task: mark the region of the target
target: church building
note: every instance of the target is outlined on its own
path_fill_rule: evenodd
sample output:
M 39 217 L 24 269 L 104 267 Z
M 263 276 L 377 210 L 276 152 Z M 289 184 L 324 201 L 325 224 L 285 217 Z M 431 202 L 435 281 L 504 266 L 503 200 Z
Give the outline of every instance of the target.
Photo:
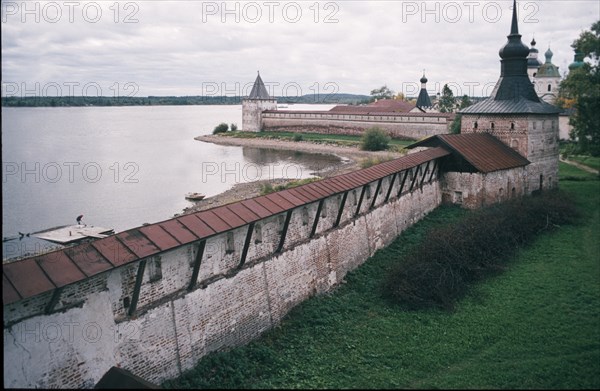
M 522 40 L 518 30 L 517 7 L 514 3 L 511 28 L 507 43 L 500 49 L 501 67 L 500 77 L 490 97 L 462 110 L 461 135 L 437 135 L 415 143 L 408 147 L 441 147 L 454 152 L 445 161 L 441 168 L 444 172 L 442 179 L 442 190 L 446 201 L 474 208 L 516 197 L 558 187 L 558 116 L 560 109 L 546 102 L 538 96 L 530 79 L 530 66 L 535 58 Z M 549 66 L 541 70 L 547 74 L 555 70 Z M 547 56 L 547 65 L 551 57 L 551 51 Z

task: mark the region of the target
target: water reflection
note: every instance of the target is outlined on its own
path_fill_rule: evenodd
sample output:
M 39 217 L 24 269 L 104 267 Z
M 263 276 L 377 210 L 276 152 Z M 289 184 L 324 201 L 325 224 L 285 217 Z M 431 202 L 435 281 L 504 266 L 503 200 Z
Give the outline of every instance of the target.
M 263 167 L 267 166 L 272 167 L 275 173 L 280 172 L 282 177 L 293 178 L 302 178 L 317 175 L 324 170 L 330 169 L 341 163 L 341 159 L 334 155 L 296 151 L 261 148 L 243 147 L 243 157 L 252 163 L 258 166 Z M 293 175 L 293 171 L 300 171 L 301 175 Z M 275 169 L 280 166 L 279 170 Z

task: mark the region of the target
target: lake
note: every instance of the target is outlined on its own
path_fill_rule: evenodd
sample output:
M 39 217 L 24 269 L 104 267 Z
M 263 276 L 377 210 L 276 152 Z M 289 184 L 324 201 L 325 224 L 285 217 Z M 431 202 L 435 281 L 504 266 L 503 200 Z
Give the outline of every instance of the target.
M 338 158 L 325 155 L 216 145 L 193 140 L 196 136 L 210 134 L 216 125 L 222 122 L 235 123 L 241 128 L 242 118 L 241 106 L 150 106 L 39 108 L 2 108 L 3 202 L 3 237 L 18 237 L 18 232 L 31 233 L 57 226 L 75 224 L 76 215 L 84 214 L 83 222 L 90 225 L 114 228 L 117 232 L 130 228 L 167 219 L 193 203 L 183 198 L 187 192 L 200 192 L 209 197 L 225 191 L 237 183 L 273 178 L 304 178 L 338 163 Z M 334 105 L 299 105 L 287 108 L 302 110 L 327 110 Z M 4 246 L 5 258 L 19 252 L 13 242 L 8 249 Z

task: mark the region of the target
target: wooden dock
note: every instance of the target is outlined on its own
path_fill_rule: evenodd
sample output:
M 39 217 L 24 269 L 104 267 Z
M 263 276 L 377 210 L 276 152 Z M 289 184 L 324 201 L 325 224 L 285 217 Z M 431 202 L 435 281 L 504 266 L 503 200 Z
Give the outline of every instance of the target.
M 31 235 L 38 238 L 57 243 L 64 244 L 75 242 L 87 238 L 104 238 L 114 233 L 113 229 L 100 227 L 80 225 L 71 225 Z

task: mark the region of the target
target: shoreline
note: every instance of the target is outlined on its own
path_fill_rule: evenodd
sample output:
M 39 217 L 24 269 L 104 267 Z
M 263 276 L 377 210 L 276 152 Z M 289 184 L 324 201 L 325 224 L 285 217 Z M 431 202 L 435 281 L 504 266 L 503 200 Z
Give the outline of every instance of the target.
M 381 151 L 375 152 L 359 150 L 355 147 L 316 143 L 305 141 L 298 142 L 274 139 L 238 138 L 213 135 L 196 136 L 195 140 L 219 145 L 284 150 L 333 155 L 340 158 L 340 163 L 326 170 L 320 171 L 318 177 L 326 178 L 347 173 L 360 169 L 360 160 L 371 157 L 388 158 L 394 158 L 402 156 L 400 152 Z M 260 195 L 262 185 L 269 183 L 273 185 L 285 185 L 295 179 L 277 178 L 276 179 L 260 180 L 251 182 L 235 184 L 232 188 L 214 196 L 205 198 L 194 205 L 186 208 L 181 213 L 173 215 L 176 217 L 255 197 Z

